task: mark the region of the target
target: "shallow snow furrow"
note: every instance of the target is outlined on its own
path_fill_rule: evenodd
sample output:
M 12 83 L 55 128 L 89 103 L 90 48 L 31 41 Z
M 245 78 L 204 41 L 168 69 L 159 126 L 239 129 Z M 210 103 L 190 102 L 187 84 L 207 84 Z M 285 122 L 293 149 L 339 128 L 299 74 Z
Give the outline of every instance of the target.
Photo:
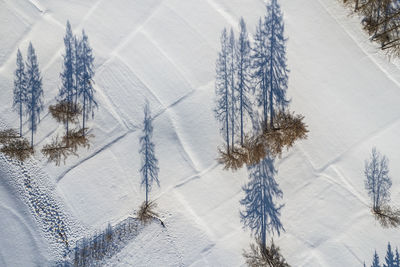
M 331 166 L 341 161 L 347 154 L 352 152 L 353 151 L 358 147 L 370 140 L 376 137 L 400 123 L 400 117 L 396 117 L 396 118 L 389 122 L 388 122 L 386 126 L 378 128 L 378 129 L 370 133 L 358 141 L 353 144 L 344 151 L 334 158 L 329 161 L 319 168 L 315 167 L 310 157 L 305 152 L 304 154 L 313 168 L 316 173 L 322 173 L 326 170 Z
M 235 18 L 235 17 L 225 10 L 226 9 L 214 0 L 207 0 L 207 1 L 210 5 L 212 7 L 226 19 L 234 29 L 237 29 L 239 20 Z
M 150 93 L 157 101 L 163 108 L 165 108 L 162 103 L 161 99 L 159 97 L 150 87 L 145 81 L 135 74 L 135 72 L 127 62 L 123 58 L 118 56 L 118 60 L 119 59 L 127 66 L 130 71 L 136 75 L 136 77 L 145 87 Z
M 129 130 L 119 136 L 115 138 L 111 141 L 105 145 L 101 147 L 92 153 L 88 156 L 84 158 L 75 164 L 71 166 L 67 169 L 60 175 L 57 178 L 57 183 L 61 181 L 65 176 L 67 174 L 72 170 L 79 166 L 88 160 L 94 157 L 103 151 L 115 144 L 119 141 L 125 137 L 129 134 L 135 131 L 136 130 Z
M 196 173 L 197 174 L 192 175 L 189 177 L 183 179 L 183 181 L 179 182 L 180 183 L 174 185 L 174 188 L 178 188 L 181 187 L 194 180 L 199 179 L 204 175 L 213 170 L 217 167 L 221 165 L 222 164 L 216 163 L 213 164 L 207 168 L 206 168 L 201 171 Z
M 160 7 L 162 2 L 146 17 L 146 18 L 140 25 L 129 33 L 128 32 L 127 37 L 122 40 L 118 46 L 113 49 L 110 53 L 110 57 L 106 60 L 100 65 L 98 66 L 97 71 L 100 72 L 102 68 L 104 68 L 106 64 L 110 62 L 114 57 L 118 56 L 118 52 L 124 48 L 147 23 Z M 99 0 L 99 2 L 101 1 L 103 0 Z
M 162 47 L 156 40 L 156 39 L 151 36 L 148 32 L 142 29 L 141 32 L 143 35 L 147 37 L 147 38 L 156 48 L 167 60 L 173 66 L 177 72 L 179 76 L 178 77 L 183 81 L 188 84 L 188 85 L 193 86 L 193 83 L 188 79 L 184 73 L 183 69 L 177 64 L 174 60 Z

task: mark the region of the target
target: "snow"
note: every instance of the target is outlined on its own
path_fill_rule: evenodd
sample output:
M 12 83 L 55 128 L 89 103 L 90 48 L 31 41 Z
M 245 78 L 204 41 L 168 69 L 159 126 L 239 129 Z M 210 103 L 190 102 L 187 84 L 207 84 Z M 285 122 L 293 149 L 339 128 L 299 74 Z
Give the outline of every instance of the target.
M 32 217 L 29 213 L 29 210 L 20 199 L 16 197 L 17 193 L 12 187 L 3 182 L 0 185 L 0 192 L 1 196 L 0 211 L 1 224 L 0 231 L 0 239 L 2 243 L 0 254 L 0 266 L 28 266 L 31 264 L 40 265 L 47 261 L 41 251 L 45 245 L 44 240 L 38 239 L 37 234 L 40 230 L 36 226 Z M 10 176 L 4 168 L 3 164 L 1 164 L 0 173 L 0 177 L 4 180 L 10 177 Z
M 150 195 L 158 204 L 158 210 L 167 228 L 154 223 L 141 230 L 140 234 L 108 262 L 108 266 L 244 266 L 243 252 L 252 240 L 249 231 L 243 229 L 239 216 L 241 188 L 247 181 L 246 168 L 236 172 L 226 171 L 216 162 L 217 148 L 222 142 L 213 114 L 214 100 L 215 61 L 219 47 L 219 35 L 224 26 L 237 29 L 241 15 L 246 21 L 249 32 L 253 33 L 258 18 L 265 13 L 264 2 L 259 0 L 187 0 L 115 1 L 93 0 L 81 1 L 5 0 L 0 2 L 0 124 L 18 127 L 17 114 L 11 110 L 13 77 L 17 47 L 26 58 L 27 46 L 31 40 L 37 53 L 43 80 L 46 107 L 53 103 L 58 90 L 66 19 L 70 20 L 74 33 L 78 34 L 85 29 L 94 52 L 96 69 L 95 86 L 99 107 L 93 120 L 89 120 L 90 133 L 95 136 L 91 148 L 79 150 L 79 157 L 72 157 L 59 167 L 47 162 L 40 152 L 24 168 L 0 156 L 0 266 L 50 265 L 61 258 L 63 247 L 33 210 L 23 181 L 24 171 L 34 178 L 41 194 L 48 197 L 65 223 L 72 242 L 104 229 L 108 222 L 115 224 L 132 215 L 144 199 L 144 190 L 140 186 L 140 157 L 138 152 L 145 98 L 149 100 L 154 120 L 154 138 L 156 154 L 160 164 L 160 188 L 155 187 Z M 364 161 L 374 146 L 389 158 L 390 175 L 393 179 L 392 204 L 400 204 L 400 144 L 397 140 L 400 133 L 400 72 L 398 60 L 389 60 L 361 29 L 358 17 L 349 15 L 339 1 L 280 0 L 286 26 L 288 64 L 290 69 L 289 92 L 292 110 L 304 115 L 310 131 L 308 139 L 299 143 L 277 161 L 278 174 L 276 178 L 284 194 L 282 214 L 282 221 L 286 231 L 274 239 L 292 266 L 360 266 L 364 260 L 369 264 L 375 249 L 382 257 L 388 241 L 399 247 L 400 233 L 394 229 L 383 229 L 370 213 L 369 199 L 364 187 L 363 175 Z M 45 110 L 35 140 L 38 147 L 50 142 L 52 137 L 63 130 Z M 30 134 L 25 123 L 23 134 Z

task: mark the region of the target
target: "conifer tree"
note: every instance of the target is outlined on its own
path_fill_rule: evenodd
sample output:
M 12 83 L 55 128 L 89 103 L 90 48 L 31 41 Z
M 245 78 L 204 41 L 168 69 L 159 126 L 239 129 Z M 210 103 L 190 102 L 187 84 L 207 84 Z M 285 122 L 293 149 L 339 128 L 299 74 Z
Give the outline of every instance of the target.
M 145 187 L 146 193 L 146 207 L 148 204 L 148 195 L 151 190 L 153 182 L 156 182 L 159 187 L 160 185 L 158 175 L 159 170 L 157 157 L 156 159 L 155 154 L 155 146 L 152 140 L 153 129 L 152 124 L 152 119 L 149 104 L 146 100 L 146 104 L 144 108 L 143 134 L 140 138 L 140 143 L 141 147 L 139 152 L 142 156 L 142 166 L 140 170 L 142 177 L 141 185 Z
M 264 27 L 264 23 L 261 17 L 257 23 L 256 32 L 254 38 L 254 45 L 252 49 L 251 60 L 252 75 L 253 85 L 256 89 L 257 99 L 258 106 L 262 106 L 262 121 L 264 122 L 265 126 L 268 118 L 268 91 L 267 60 L 266 49 L 267 51 L 266 42 L 267 42 Z
M 79 59 L 81 61 L 80 80 L 79 89 L 79 94 L 82 98 L 83 125 L 82 123 L 83 136 L 85 133 L 85 122 L 89 117 L 90 112 L 94 118 L 94 107 L 98 106 L 94 96 L 95 91 L 93 87 L 94 66 L 93 65 L 94 58 L 92 52 L 92 50 L 89 44 L 88 37 L 83 30 L 82 32 L 82 36 Z
M 379 262 L 379 257 L 376 251 L 375 252 L 373 257 L 373 261 L 371 267 L 381 267 L 380 263 Z
M 265 17 L 265 31 L 267 43 L 266 49 L 266 53 L 268 68 L 268 81 L 269 103 L 270 127 L 273 128 L 273 120 L 276 108 L 283 109 L 287 106 L 288 102 L 286 99 L 286 92 L 288 85 L 288 72 L 286 60 L 286 39 L 284 36 L 284 28 L 283 15 L 277 0 L 271 0 L 271 3 L 267 7 L 267 14 Z
M 29 124 L 31 132 L 31 145 L 33 148 L 33 135 L 37 128 L 37 123 L 40 122 L 40 113 L 43 109 L 43 104 L 42 97 L 43 99 L 42 79 L 40 74 L 39 67 L 36 54 L 34 49 L 32 43 L 29 43 L 27 58 L 26 67 L 27 90 L 26 93 L 26 104 L 29 121 Z
M 228 42 L 228 38 L 226 28 L 224 28 L 221 35 L 221 50 L 218 55 L 218 58 L 216 64 L 216 79 L 215 88 L 217 100 L 216 101 L 216 107 L 214 111 L 216 119 L 221 123 L 221 131 L 226 141 L 227 151 L 228 155 L 230 152 L 230 102 L 229 80 L 228 61 L 229 63 L 228 55 L 229 47 Z
M 397 246 L 396 248 L 395 255 L 394 266 L 396 267 L 400 267 L 400 257 L 399 252 Z
M 236 74 L 235 63 L 235 38 L 234 33 L 232 28 L 231 28 L 229 37 L 228 42 L 228 75 L 229 83 L 228 81 L 230 95 L 229 99 L 230 103 L 230 120 L 231 126 L 230 124 L 231 138 L 231 150 L 234 151 L 235 134 L 237 110 L 236 89 L 236 85 L 235 78 Z
M 255 40 L 252 57 L 253 64 L 252 65 L 254 78 L 256 85 L 258 103 L 263 109 L 263 116 L 264 128 L 269 124 L 272 129 L 274 126 L 274 117 L 277 110 L 283 110 L 287 106 L 289 102 L 286 98 L 286 92 L 288 85 L 288 71 L 286 60 L 286 39 L 284 36 L 284 28 L 283 15 L 277 0 L 272 0 L 267 7 L 267 13 L 264 19 L 260 19 L 256 29 Z
M 18 48 L 16 63 L 17 67 L 15 71 L 14 85 L 14 89 L 13 106 L 18 111 L 20 126 L 20 137 L 22 137 L 22 124 L 23 106 L 26 105 L 27 83 L 25 71 L 25 65 L 20 51 Z
M 67 108 L 66 115 L 67 113 L 66 126 L 66 136 L 68 136 L 69 124 L 69 120 L 68 116 L 71 111 L 73 107 L 74 93 L 74 53 L 75 55 L 74 46 L 74 39 L 69 21 L 67 21 L 66 30 L 66 34 L 64 38 L 65 52 L 63 56 L 64 61 L 63 64 L 63 70 L 60 75 L 62 82 L 59 92 L 59 96 L 60 100 L 65 102 Z
M 75 37 L 74 35 L 74 56 L 73 54 L 74 66 L 73 68 L 74 72 L 74 97 L 75 95 L 74 104 L 75 110 L 76 112 L 78 101 L 78 97 L 80 93 L 80 84 L 82 84 L 81 80 L 82 74 L 81 75 L 82 69 L 82 59 L 81 61 L 82 47 L 81 42 L 76 35 Z
M 243 147 L 244 137 L 244 127 L 245 115 L 247 114 L 251 116 L 251 104 L 248 95 L 250 88 L 250 62 L 251 64 L 250 55 L 251 49 L 245 22 L 243 18 L 241 18 L 239 23 L 240 31 L 236 46 L 236 63 L 237 83 L 236 87 L 238 92 L 239 112 L 240 116 L 240 143 Z
M 277 205 L 275 202 L 275 198 L 282 198 L 283 194 L 278 185 L 274 177 L 277 171 L 274 166 L 274 160 L 268 156 L 259 163 L 249 167 L 249 183 L 242 188 L 246 196 L 239 203 L 246 208 L 240 214 L 241 220 L 244 224 L 244 226 L 250 229 L 255 237 L 260 240 L 262 248 L 266 249 L 266 237 L 267 233 L 272 233 L 276 232 L 279 236 L 281 230 L 284 230 L 283 226 L 280 220 L 280 211 L 283 205 Z
M 395 267 L 395 260 L 393 252 L 391 248 L 390 241 L 388 244 L 387 251 L 385 259 L 385 264 L 384 262 L 383 267 Z

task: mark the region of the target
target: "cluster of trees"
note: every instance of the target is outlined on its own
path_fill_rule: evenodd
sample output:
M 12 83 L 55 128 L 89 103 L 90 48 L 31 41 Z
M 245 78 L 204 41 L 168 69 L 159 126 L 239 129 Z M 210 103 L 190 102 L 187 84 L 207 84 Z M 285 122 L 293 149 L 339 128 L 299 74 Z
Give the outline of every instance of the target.
M 13 107 L 18 111 L 20 122 L 20 130 L 19 132 L 21 138 L 22 136 L 22 118 L 24 114 L 28 116 L 29 128 L 31 131 L 31 146 L 33 149 L 34 133 L 37 129 L 37 125 L 40 120 L 40 113 L 43 109 L 43 97 L 42 80 L 35 50 L 31 42 L 30 41 L 28 48 L 26 63 L 19 49 L 18 48 L 16 63 L 17 67 L 15 71 L 14 86 L 14 90 Z
M 362 23 L 371 36 L 373 40 L 380 42 L 382 50 L 388 50 L 389 52 L 398 56 L 400 55 L 400 3 L 396 0 L 344 0 L 344 3 L 354 6 L 354 11 L 362 15 L 363 17 Z
M 93 136 L 86 135 L 85 121 L 89 118 L 89 114 L 94 115 L 94 108 L 98 106 L 94 97 L 93 78 L 94 74 L 93 63 L 94 59 L 91 47 L 90 47 L 87 36 L 84 30 L 82 32 L 82 37 L 80 38 L 73 34 L 69 21 L 67 21 L 66 32 L 64 39 L 65 51 L 63 55 L 63 68 L 60 74 L 61 84 L 57 98 L 57 104 L 49 106 L 49 111 L 58 122 L 64 124 L 66 132 L 62 138 L 55 137 L 50 144 L 46 144 L 41 151 L 49 160 L 55 162 L 58 166 L 63 158 L 64 162 L 69 155 L 76 155 L 77 147 L 89 147 L 89 138 Z M 70 124 L 79 122 L 79 116 L 82 116 L 82 124 L 81 129 L 71 129 Z
M 391 247 L 390 243 L 388 243 L 387 250 L 385 258 L 385 261 L 382 266 L 380 263 L 379 257 L 376 251 L 374 252 L 373 259 L 371 266 L 372 267 L 400 267 L 400 257 L 397 246 L 395 252 L 395 254 L 393 251 Z M 366 267 L 366 265 L 364 262 L 364 267 Z
M 216 65 L 216 82 L 215 86 L 217 98 L 216 102 L 215 115 L 221 126 L 220 130 L 225 140 L 225 151 L 220 150 L 220 162 L 225 164 L 226 168 L 238 169 L 245 164 L 250 165 L 258 162 L 266 156 L 266 149 L 271 154 L 276 155 L 280 154 L 283 147 L 291 147 L 296 140 L 306 138 L 307 131 L 302 116 L 296 116 L 286 111 L 289 101 L 285 95 L 288 87 L 288 70 L 286 62 L 286 39 L 284 35 L 284 26 L 282 13 L 276 0 L 272 0 L 267 7 L 267 15 L 259 20 L 254 37 L 254 43 L 250 42 L 245 21 L 241 19 L 239 25 L 239 36 L 237 40 L 231 28 L 229 35 L 227 29 L 223 30 L 221 36 L 221 46 Z M 250 136 L 246 135 L 246 129 L 251 129 L 254 133 Z
M 286 93 L 288 77 L 288 70 L 286 64 L 286 49 L 282 16 L 277 0 L 272 0 L 271 4 L 267 6 L 267 15 L 259 20 L 254 38 L 254 45 L 250 43 L 245 21 L 241 18 L 239 25 L 240 31 L 238 39 L 235 38 L 232 28 L 228 37 L 227 29 L 222 30 L 221 41 L 221 50 L 218 56 L 216 67 L 216 84 L 217 106 L 215 110 L 216 117 L 221 123 L 221 131 L 225 139 L 228 153 L 235 150 L 235 137 L 239 135 L 240 145 L 244 145 L 246 119 L 250 119 L 252 128 L 258 127 L 260 120 L 264 127 L 269 123 L 272 127 L 276 110 L 285 108 L 289 102 L 286 98 Z M 258 118 L 257 110 L 254 110 L 253 106 L 262 107 L 261 118 Z
M 63 156 L 65 162 L 66 157 L 71 154 L 75 154 L 78 146 L 88 146 L 88 139 L 84 137 L 86 132 L 85 121 L 89 118 L 89 114 L 94 115 L 94 107 L 97 107 L 97 103 L 94 97 L 93 81 L 94 71 L 93 61 L 94 61 L 93 53 L 88 41 L 88 37 L 83 29 L 81 38 L 73 35 L 70 23 L 67 20 L 66 33 L 64 38 L 65 52 L 63 55 L 63 68 L 60 74 L 61 84 L 57 98 L 57 104 L 49 106 L 49 111 L 56 120 L 66 125 L 66 135 L 59 140 L 57 136 L 51 144 L 45 145 L 42 150 L 43 154 L 48 157 L 49 161 L 55 161 L 58 166 Z M 36 54 L 31 42 L 28 48 L 27 59 L 25 63 L 19 48 L 17 52 L 16 67 L 14 82 L 14 96 L 13 107 L 18 112 L 19 118 L 19 136 L 22 137 L 23 133 L 23 116 L 27 114 L 31 136 L 30 150 L 33 151 L 34 141 L 34 134 L 40 121 L 40 113 L 44 110 L 43 97 L 42 78 L 40 72 Z M 23 146 L 18 142 L 9 147 L 5 148 L 7 153 L 9 150 L 15 154 L 24 154 L 20 151 L 28 151 L 23 142 Z M 69 123 L 77 123 L 80 115 L 82 116 L 82 125 L 81 129 L 74 129 L 70 130 Z
M 372 201 L 372 210 L 374 214 L 380 223 L 385 227 L 396 227 L 400 225 L 400 210 L 394 209 L 389 206 L 390 196 L 390 189 L 392 185 L 392 181 L 389 175 L 388 159 L 385 155 L 381 155 L 374 147 L 371 154 L 370 159 L 365 161 L 365 167 L 364 171 L 365 177 L 365 188 Z
M 89 118 L 89 114 L 94 115 L 94 108 L 98 106 L 94 97 L 93 80 L 94 72 L 93 67 L 94 57 L 88 41 L 88 37 L 83 29 L 82 33 L 82 37 L 80 38 L 75 35 L 73 35 L 70 23 L 67 20 L 66 33 L 64 38 L 65 52 L 63 56 L 63 69 L 60 76 L 62 82 L 57 99 L 58 104 L 51 109 L 53 115 L 57 120 L 65 123 L 66 131 L 66 135 L 68 136 L 70 122 L 74 122 L 77 115 L 78 111 L 82 110 L 82 132 L 85 136 L 85 120 Z
M 223 29 L 221 36 L 221 47 L 216 64 L 216 100 L 215 117 L 220 122 L 222 135 L 225 141 L 225 151 L 220 150 L 221 156 L 219 160 L 227 168 L 235 170 L 246 164 L 249 172 L 249 182 L 242 188 L 245 196 L 240 202 L 243 208 L 240 213 L 241 220 L 245 228 L 249 228 L 256 240 L 256 245 L 251 244 L 251 250 L 243 254 L 249 266 L 289 266 L 280 254 L 279 249 L 272 242 L 271 247 L 267 245 L 267 234 L 281 233 L 284 229 L 280 219 L 282 205 L 276 204 L 276 199 L 282 198 L 283 194 L 275 178 L 277 171 L 274 165 L 274 158 L 281 153 L 284 146 L 288 147 L 292 146 L 295 140 L 306 137 L 307 130 L 305 125 L 302 121 L 303 117 L 294 115 L 286 111 L 289 101 L 286 96 L 288 85 L 288 70 L 286 62 L 286 39 L 284 35 L 284 28 L 283 15 L 277 0 L 271 0 L 266 8 L 267 12 L 265 16 L 259 20 L 253 40 L 251 43 L 245 21 L 241 18 L 239 24 L 239 35 L 236 39 L 233 30 Z
M 33 149 L 30 145 L 29 141 L 25 138 L 23 138 L 13 129 L 8 129 L 0 131 L 0 151 L 9 157 L 17 159 L 21 162 L 28 158 L 34 153 Z
M 11 128 L 0 132 L 0 151 L 5 154 L 13 158 L 23 161 L 31 156 L 34 152 L 33 147 L 34 137 L 34 133 L 40 120 L 40 113 L 43 109 L 43 99 L 42 78 L 40 73 L 39 66 L 35 50 L 31 42 L 29 42 L 26 62 L 23 58 L 21 51 L 17 50 L 16 67 L 14 79 L 13 96 L 13 107 L 17 112 L 19 116 L 19 134 Z M 24 115 L 26 115 L 31 133 L 31 139 L 30 143 L 26 138 L 23 138 L 22 128 Z

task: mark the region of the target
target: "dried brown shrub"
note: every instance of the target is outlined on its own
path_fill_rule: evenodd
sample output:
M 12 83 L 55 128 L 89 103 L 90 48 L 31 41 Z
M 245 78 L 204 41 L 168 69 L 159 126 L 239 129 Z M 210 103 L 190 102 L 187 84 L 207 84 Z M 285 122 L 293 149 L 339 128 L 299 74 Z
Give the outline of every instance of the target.
M 399 32 L 400 26 L 400 10 L 397 4 L 394 4 L 395 0 L 369 0 L 365 1 L 357 0 L 343 0 L 343 3 L 347 6 L 351 7 L 354 11 L 362 16 L 362 25 L 365 31 L 371 36 L 371 40 L 379 42 L 382 50 L 383 50 L 387 53 L 389 57 L 396 57 L 400 56 L 400 36 Z
M 54 162 L 58 167 L 62 160 L 65 165 L 65 163 L 67 158 L 72 155 L 79 156 L 76 152 L 79 147 L 88 148 L 90 147 L 90 138 L 95 137 L 92 135 L 83 135 L 83 130 L 74 129 L 69 131 L 68 136 L 64 135 L 61 140 L 57 137 L 53 139 L 51 143 L 44 146 L 41 151 L 47 158 L 49 162 Z
M 246 259 L 246 264 L 251 267 L 290 267 L 290 266 L 283 257 L 280 252 L 280 248 L 276 246 L 272 239 L 270 247 L 264 247 L 258 240 L 256 244 L 250 244 L 250 252 L 244 251 L 242 256 Z
M 157 219 L 158 215 L 154 210 L 157 206 L 158 205 L 154 202 L 150 201 L 146 203 L 146 201 L 144 201 L 141 205 L 138 212 L 138 219 L 144 224 L 150 223 L 153 219 Z
M 286 147 L 287 150 L 292 147 L 297 140 L 306 139 L 308 131 L 307 129 L 307 125 L 303 122 L 304 116 L 288 112 L 279 112 L 275 117 L 274 123 L 274 127 L 265 127 L 263 133 L 257 138 L 262 139 L 257 142 L 264 143 L 266 149 L 274 156 L 279 156 L 282 154 L 282 150 Z
M 224 164 L 224 169 L 229 169 L 236 170 L 240 168 L 245 164 L 247 164 L 249 159 L 248 155 L 248 151 L 246 148 L 242 147 L 236 147 L 234 150 L 229 152 L 229 153 L 225 152 L 226 150 L 219 149 L 220 158 L 219 156 L 218 161 L 218 162 L 222 164 Z
M 384 228 L 396 228 L 400 226 L 400 209 L 396 209 L 391 207 L 388 205 L 384 205 L 384 206 L 373 209 L 372 208 L 372 213 L 373 213 L 375 217 Z
M 229 151 L 225 148 L 224 150 L 220 149 L 219 150 L 220 157 L 218 158 L 218 162 L 224 165 L 224 169 L 229 169 L 236 170 L 240 168 L 244 165 L 252 165 L 260 162 L 267 155 L 267 151 L 271 156 L 280 156 L 282 153 L 284 148 L 288 149 L 293 146 L 297 140 L 306 139 L 308 131 L 307 129 L 307 125 L 303 122 L 304 116 L 286 112 L 287 113 L 281 112 L 275 116 L 273 127 L 266 126 L 260 134 L 253 137 L 246 136 L 244 142 L 243 146 L 237 145 L 234 150 Z
M 74 105 L 73 103 L 65 101 L 61 101 L 54 105 L 50 105 L 49 107 L 49 111 L 53 117 L 58 122 L 66 123 L 68 120 L 68 122 L 77 123 L 79 115 L 82 113 L 82 109 L 80 105 L 78 104 Z
M 33 155 L 34 151 L 30 144 L 26 139 L 22 138 L 17 138 L 19 139 L 15 139 L 11 140 L 4 144 L 0 151 L 1 152 L 10 157 L 17 159 L 22 162 L 24 161 L 32 155 Z
M 71 148 L 72 151 L 76 152 L 79 147 L 81 147 L 89 149 L 90 147 L 90 139 L 94 137 L 93 133 L 88 135 L 89 134 L 84 135 L 84 131 L 88 129 L 86 128 L 84 129 L 74 129 L 69 131 L 68 136 L 66 135 L 63 136 L 62 139 L 63 144 L 68 147 Z
M 0 131 L 0 143 L 2 144 L 6 144 L 10 142 L 14 139 L 19 138 L 19 135 L 16 130 L 12 129 L 8 129 Z
M 53 138 L 51 143 L 44 146 L 41 151 L 43 155 L 47 157 L 48 162 L 53 162 L 58 166 L 60 165 L 61 161 L 62 159 L 65 165 L 66 160 L 70 155 L 74 155 L 78 156 L 70 147 L 66 146 L 66 145 L 63 141 L 59 140 L 58 136 L 55 138 Z

